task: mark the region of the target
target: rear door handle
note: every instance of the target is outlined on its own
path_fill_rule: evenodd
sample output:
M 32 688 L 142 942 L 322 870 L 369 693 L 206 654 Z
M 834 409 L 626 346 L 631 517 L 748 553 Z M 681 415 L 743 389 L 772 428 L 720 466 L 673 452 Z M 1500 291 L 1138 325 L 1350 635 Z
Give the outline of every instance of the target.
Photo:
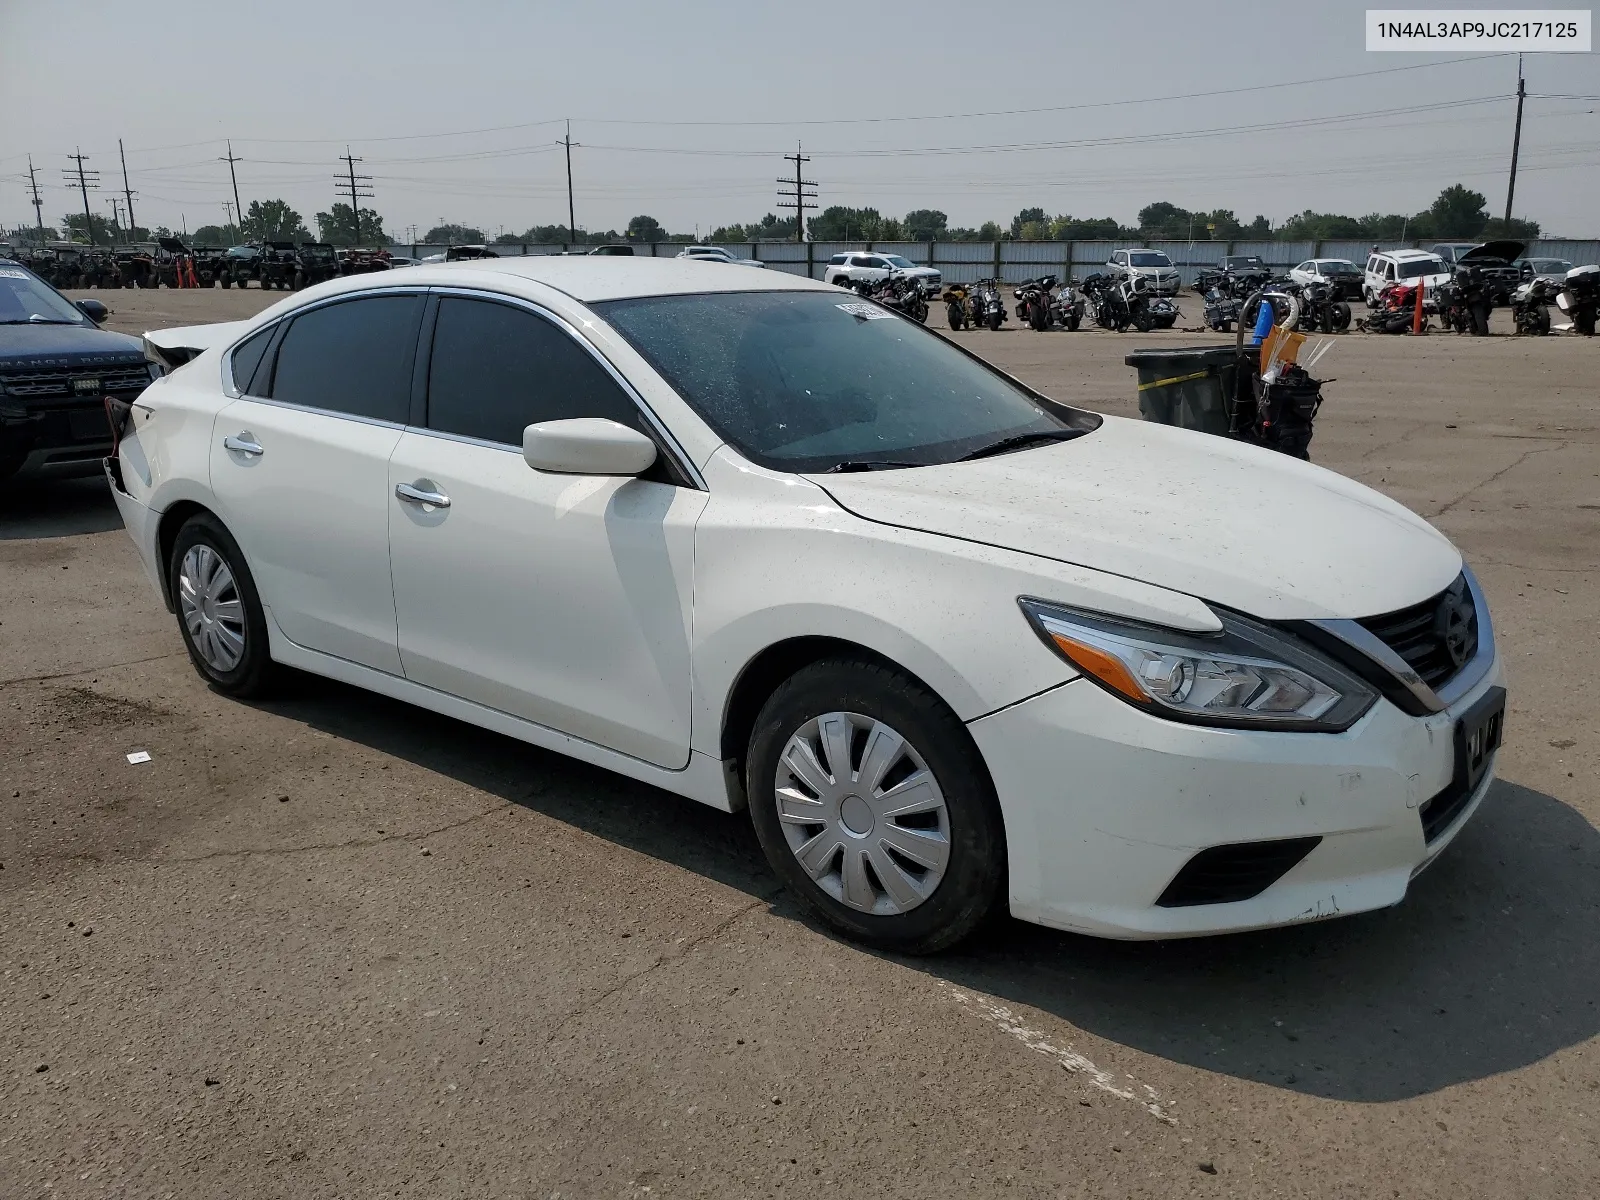
M 254 457 L 258 457 L 264 455 L 264 448 L 254 440 L 253 435 L 247 431 L 242 431 L 238 436 L 226 436 L 223 440 L 223 444 L 226 450 L 240 453 Z
M 400 483 L 395 486 L 396 497 L 407 503 L 447 509 L 451 504 L 450 498 L 442 492 L 427 490 L 410 484 Z

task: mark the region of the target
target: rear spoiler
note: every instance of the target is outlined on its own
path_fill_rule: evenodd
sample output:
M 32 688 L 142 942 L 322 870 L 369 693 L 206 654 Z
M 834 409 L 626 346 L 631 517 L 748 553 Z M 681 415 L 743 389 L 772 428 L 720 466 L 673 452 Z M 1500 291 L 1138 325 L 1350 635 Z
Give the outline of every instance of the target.
M 143 338 L 144 356 L 167 372 L 175 370 L 211 348 L 227 344 L 240 334 L 250 322 L 237 321 L 158 330 L 146 332 Z

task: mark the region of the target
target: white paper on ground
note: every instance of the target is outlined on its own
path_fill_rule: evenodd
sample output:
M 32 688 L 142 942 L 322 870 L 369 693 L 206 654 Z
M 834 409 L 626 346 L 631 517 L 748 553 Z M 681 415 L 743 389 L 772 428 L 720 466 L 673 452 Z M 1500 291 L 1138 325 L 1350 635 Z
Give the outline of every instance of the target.
M 128 764 L 139 764 L 152 761 L 152 757 L 149 752 L 141 750 L 127 754 L 126 756 Z

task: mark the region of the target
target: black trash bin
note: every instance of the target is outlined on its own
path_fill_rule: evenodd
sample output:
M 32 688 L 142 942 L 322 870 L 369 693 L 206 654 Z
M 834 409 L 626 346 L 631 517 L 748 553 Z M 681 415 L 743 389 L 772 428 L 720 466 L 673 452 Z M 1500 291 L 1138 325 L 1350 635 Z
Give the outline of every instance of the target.
M 1139 411 L 1144 420 L 1225 436 L 1230 433 L 1233 401 L 1236 394 L 1239 350 L 1232 344 L 1220 346 L 1142 349 L 1126 356 L 1125 362 L 1138 370 Z

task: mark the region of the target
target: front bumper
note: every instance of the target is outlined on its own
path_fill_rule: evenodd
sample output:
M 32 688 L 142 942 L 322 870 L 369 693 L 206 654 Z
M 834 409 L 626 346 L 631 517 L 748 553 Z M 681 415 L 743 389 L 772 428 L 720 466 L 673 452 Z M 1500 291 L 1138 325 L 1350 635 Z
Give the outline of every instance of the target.
M 1181 724 L 1144 713 L 1080 679 L 970 723 L 969 727 L 992 773 L 1007 826 L 1012 914 L 1043 925 L 1114 938 L 1150 939 L 1241 931 L 1321 919 L 1391 906 L 1403 899 L 1410 879 L 1449 844 L 1477 808 L 1494 777 L 1492 762 L 1470 797 L 1431 843 L 1425 840 L 1420 808 L 1451 784 L 1455 765 L 1454 722 L 1501 680 L 1498 660 L 1475 687 L 1444 712 L 1417 719 L 1382 700 L 1345 734 L 1262 732 Z M 1165 908 L 1156 902 L 1198 852 L 1213 847 L 1312 837 L 1321 841 L 1280 878 L 1251 899 Z

